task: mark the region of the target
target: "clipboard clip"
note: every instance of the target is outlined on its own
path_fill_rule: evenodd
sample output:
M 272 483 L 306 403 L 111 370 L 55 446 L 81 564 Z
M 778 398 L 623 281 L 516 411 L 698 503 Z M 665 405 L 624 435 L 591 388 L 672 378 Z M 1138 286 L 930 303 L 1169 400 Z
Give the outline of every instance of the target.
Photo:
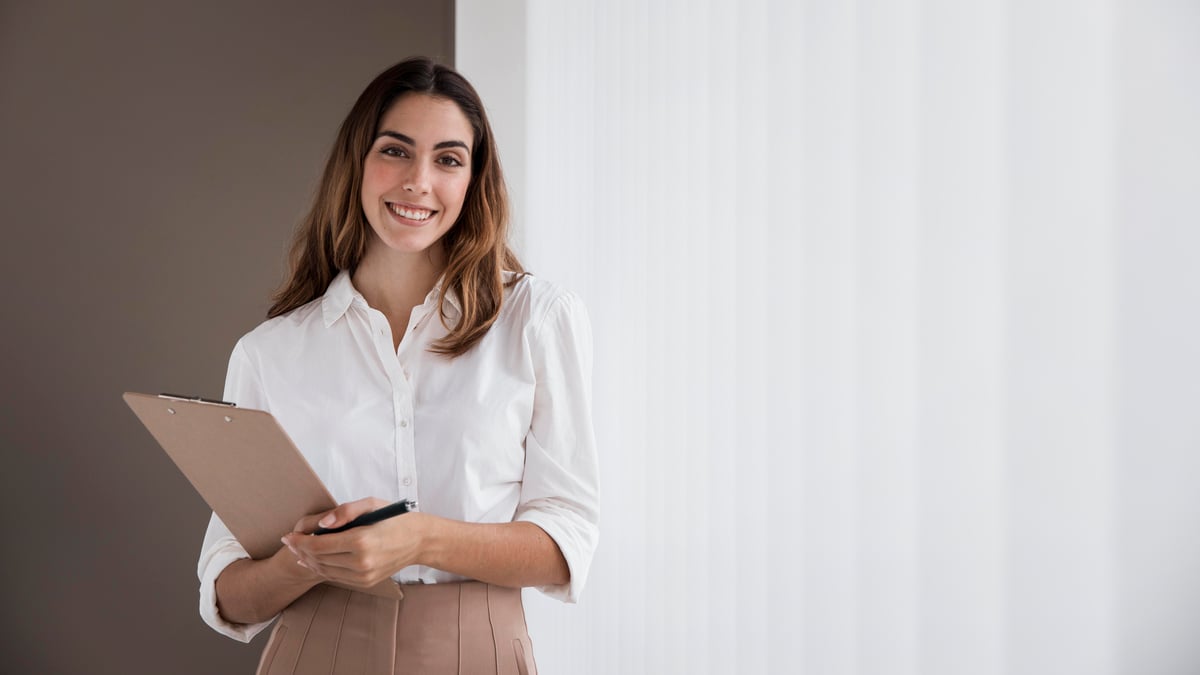
M 207 404 L 218 405 L 228 407 L 236 407 L 235 403 L 213 399 L 209 399 L 197 396 L 191 396 L 167 393 L 159 393 L 159 398 L 182 401 L 195 402 Z

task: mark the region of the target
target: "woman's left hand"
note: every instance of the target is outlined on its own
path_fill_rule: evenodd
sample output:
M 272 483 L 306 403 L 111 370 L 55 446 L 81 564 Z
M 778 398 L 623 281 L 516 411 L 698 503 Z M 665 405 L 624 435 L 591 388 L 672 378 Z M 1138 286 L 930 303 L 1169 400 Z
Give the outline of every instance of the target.
M 368 588 L 388 578 L 402 568 L 419 563 L 429 517 L 419 512 L 402 514 L 371 525 L 357 527 L 338 533 L 322 535 L 310 535 L 318 527 L 331 528 L 341 526 L 359 516 L 387 505 L 387 501 L 376 498 L 368 498 L 341 505 L 330 511 L 305 517 L 298 522 L 294 531 L 281 539 L 297 557 L 299 563 L 324 579 L 359 588 Z

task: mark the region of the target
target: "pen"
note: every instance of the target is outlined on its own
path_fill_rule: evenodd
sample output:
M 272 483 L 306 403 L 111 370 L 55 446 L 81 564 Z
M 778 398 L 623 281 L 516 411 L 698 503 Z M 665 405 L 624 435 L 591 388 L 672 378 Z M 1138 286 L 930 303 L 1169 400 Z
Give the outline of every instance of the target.
M 364 514 L 341 526 L 330 529 L 318 527 L 312 534 L 321 535 L 341 532 L 356 527 L 373 524 L 392 517 L 416 510 L 418 504 L 412 500 L 402 500 L 368 513 Z

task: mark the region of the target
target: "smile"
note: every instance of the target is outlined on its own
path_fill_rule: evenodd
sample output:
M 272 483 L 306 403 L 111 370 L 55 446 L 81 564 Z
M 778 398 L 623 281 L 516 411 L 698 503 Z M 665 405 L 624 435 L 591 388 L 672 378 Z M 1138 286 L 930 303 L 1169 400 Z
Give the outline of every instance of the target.
M 433 216 L 437 211 L 415 207 L 401 205 L 388 202 L 387 206 L 392 213 L 408 220 L 419 222 L 427 220 Z

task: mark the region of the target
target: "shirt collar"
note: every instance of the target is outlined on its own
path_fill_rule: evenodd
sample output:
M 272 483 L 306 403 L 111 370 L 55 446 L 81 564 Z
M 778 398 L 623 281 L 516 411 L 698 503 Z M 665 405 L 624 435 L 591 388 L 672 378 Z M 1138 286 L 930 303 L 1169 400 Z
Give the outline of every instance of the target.
M 458 296 L 452 287 L 445 291 L 448 319 L 455 320 L 461 315 L 461 305 Z M 438 299 L 442 292 L 443 283 L 445 279 L 444 273 L 437 281 L 426 297 L 425 304 L 434 308 L 437 306 Z
M 352 285 L 349 272 L 345 270 L 341 270 L 328 287 L 322 299 L 322 308 L 325 325 L 329 327 L 343 315 L 356 298 L 362 299 L 361 295 Z
M 328 287 L 322 299 L 323 318 L 327 328 L 334 323 L 356 302 L 361 303 L 364 307 L 368 306 L 362 295 L 353 285 L 349 271 L 342 269 Z M 452 288 L 446 292 L 447 318 L 453 320 L 461 316 L 461 305 L 456 293 Z M 426 296 L 424 306 L 436 307 L 444 279 L 444 274 Z

